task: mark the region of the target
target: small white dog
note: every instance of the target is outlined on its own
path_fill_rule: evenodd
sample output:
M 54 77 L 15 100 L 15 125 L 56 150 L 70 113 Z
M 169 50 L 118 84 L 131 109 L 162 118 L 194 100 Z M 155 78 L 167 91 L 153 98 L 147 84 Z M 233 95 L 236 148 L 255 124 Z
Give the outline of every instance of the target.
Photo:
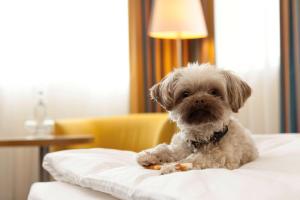
M 170 145 L 165 144 L 161 144 L 153 148 L 138 153 L 137 158 L 138 163 L 143 166 L 158 165 L 162 165 L 160 169 L 162 174 L 178 171 L 178 163 L 192 163 L 191 169 L 218 168 L 222 168 L 235 169 L 246 163 L 252 161 L 258 157 L 258 152 L 250 136 L 250 132 L 241 125 L 237 120 L 232 117 L 232 113 L 238 111 L 251 94 L 251 89 L 248 84 L 235 75 L 228 71 L 218 69 L 208 64 L 203 65 L 193 64 L 189 64 L 187 67 L 174 70 L 161 81 L 150 89 L 150 95 L 155 100 L 170 113 L 170 118 L 177 123 L 180 132 L 174 135 Z

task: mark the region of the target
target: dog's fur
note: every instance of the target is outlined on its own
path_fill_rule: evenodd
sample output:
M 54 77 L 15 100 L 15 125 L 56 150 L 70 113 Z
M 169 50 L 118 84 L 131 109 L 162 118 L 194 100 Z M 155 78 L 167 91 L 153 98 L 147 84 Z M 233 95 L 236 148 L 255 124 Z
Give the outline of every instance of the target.
M 165 144 L 161 144 L 151 149 L 140 152 L 137 157 L 137 160 L 140 165 L 145 166 L 160 164 L 162 165 L 161 174 L 170 173 L 176 171 L 175 165 L 179 163 L 193 163 L 193 169 L 216 168 L 223 168 L 234 169 L 238 168 L 242 165 L 251 161 L 258 157 L 258 153 L 248 131 L 238 121 L 232 117 L 232 113 L 236 112 L 240 109 L 251 94 L 251 89 L 247 83 L 243 81 L 237 76 L 228 71 L 218 69 L 208 64 L 203 65 L 199 65 L 195 63 L 183 68 L 178 68 L 165 77 L 162 81 L 153 86 L 150 90 L 151 97 L 170 113 L 170 118 L 177 123 L 180 132 L 174 135 L 170 145 Z M 228 127 L 227 133 L 216 144 L 208 141 L 214 133 L 224 129 L 224 125 Z M 196 149 L 188 141 L 207 141 L 207 143 Z

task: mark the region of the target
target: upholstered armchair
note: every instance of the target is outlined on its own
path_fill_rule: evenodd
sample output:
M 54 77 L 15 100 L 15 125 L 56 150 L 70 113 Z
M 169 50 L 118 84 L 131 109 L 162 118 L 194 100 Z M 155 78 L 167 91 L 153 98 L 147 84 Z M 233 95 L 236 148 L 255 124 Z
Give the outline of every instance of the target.
M 176 131 L 176 125 L 169 120 L 167 113 L 152 113 L 148 114 L 131 114 L 122 116 L 104 117 L 84 119 L 70 119 L 58 120 L 55 124 L 55 135 L 81 135 L 90 134 L 95 138 L 94 142 L 89 144 L 68 146 L 63 149 L 80 148 L 94 148 L 98 147 L 105 148 L 110 148 L 123 150 L 140 151 L 144 149 L 152 147 L 160 143 L 166 142 L 166 143 L 170 142 L 172 136 Z

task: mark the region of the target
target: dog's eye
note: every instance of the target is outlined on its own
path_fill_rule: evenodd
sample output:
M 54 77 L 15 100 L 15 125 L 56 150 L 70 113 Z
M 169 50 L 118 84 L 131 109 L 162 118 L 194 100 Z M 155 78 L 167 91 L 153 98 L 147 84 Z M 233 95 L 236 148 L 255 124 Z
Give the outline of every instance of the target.
M 188 97 L 189 95 L 190 97 L 190 92 L 188 91 L 184 91 L 181 96 L 184 98 Z
M 219 96 L 219 91 L 216 89 L 212 89 L 209 91 L 209 95 L 210 94 L 214 96 Z

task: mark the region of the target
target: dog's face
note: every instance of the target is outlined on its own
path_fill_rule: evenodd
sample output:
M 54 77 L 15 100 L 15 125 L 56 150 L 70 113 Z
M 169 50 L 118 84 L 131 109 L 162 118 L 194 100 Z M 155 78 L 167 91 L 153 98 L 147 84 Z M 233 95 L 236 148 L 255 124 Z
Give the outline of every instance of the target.
M 164 108 L 176 116 L 176 119 L 187 125 L 194 125 L 219 121 L 227 117 L 232 112 L 238 112 L 239 108 L 241 108 L 246 100 L 251 94 L 251 89 L 248 84 L 235 75 L 227 71 L 217 69 L 212 66 L 206 65 L 197 65 L 195 64 L 184 68 L 177 69 L 165 77 L 162 81 L 155 85 L 150 90 L 150 95 L 155 100 Z

